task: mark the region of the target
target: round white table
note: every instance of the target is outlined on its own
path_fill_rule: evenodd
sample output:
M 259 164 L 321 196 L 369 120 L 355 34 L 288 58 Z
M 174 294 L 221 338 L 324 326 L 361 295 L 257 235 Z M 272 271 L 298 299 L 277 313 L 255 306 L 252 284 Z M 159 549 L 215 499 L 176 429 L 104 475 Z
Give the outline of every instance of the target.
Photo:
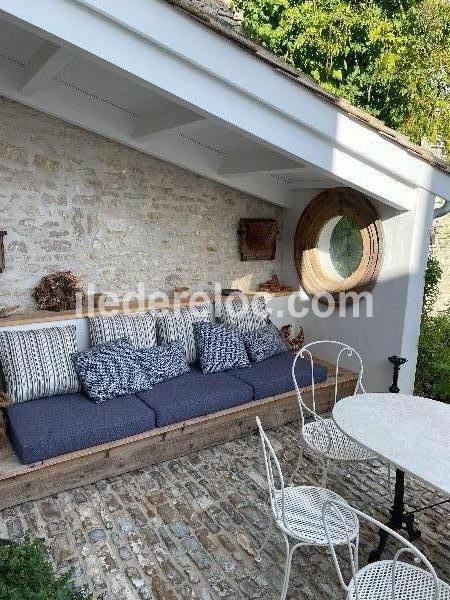
M 417 539 L 421 533 L 414 528 L 414 512 L 405 513 L 404 504 L 404 477 L 406 473 L 418 478 L 441 492 L 450 496 L 450 405 L 429 399 L 392 393 L 369 393 L 351 396 L 338 401 L 333 410 L 333 418 L 339 429 L 349 437 L 397 468 L 395 494 L 389 525 L 394 531 L 405 527 L 411 540 Z M 376 560 L 380 557 L 385 545 L 386 540 L 380 531 L 380 545 L 372 554 L 370 560 Z

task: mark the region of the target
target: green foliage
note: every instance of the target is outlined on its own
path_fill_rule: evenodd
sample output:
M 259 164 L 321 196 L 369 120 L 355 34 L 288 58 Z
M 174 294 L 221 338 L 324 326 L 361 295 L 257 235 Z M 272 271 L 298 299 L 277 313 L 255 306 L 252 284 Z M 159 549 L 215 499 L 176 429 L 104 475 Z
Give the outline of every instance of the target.
M 74 591 L 70 586 L 71 572 L 60 577 L 56 577 L 43 546 L 40 541 L 27 539 L 23 544 L 0 546 L 0 600 L 87 600 L 89 596 L 81 592 Z
M 430 256 L 427 267 L 425 278 L 425 288 L 419 345 L 419 349 L 416 376 L 416 393 L 425 396 L 448 402 L 450 402 L 450 313 L 433 314 L 432 310 L 437 297 L 439 284 L 442 274 L 442 270 L 436 258 Z
M 433 143 L 443 142 L 450 153 L 450 2 L 446 0 L 234 0 L 234 8 L 243 14 L 243 25 L 249 35 L 302 71 L 310 75 L 325 88 L 384 121 L 389 126 L 402 132 L 418 143 L 424 138 Z

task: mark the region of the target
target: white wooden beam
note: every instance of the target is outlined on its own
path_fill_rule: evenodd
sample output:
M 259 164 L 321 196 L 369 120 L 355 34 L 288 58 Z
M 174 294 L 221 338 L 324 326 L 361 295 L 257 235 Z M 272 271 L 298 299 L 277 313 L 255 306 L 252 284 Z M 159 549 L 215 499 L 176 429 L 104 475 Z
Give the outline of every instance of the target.
M 298 190 L 315 189 L 323 189 L 327 188 L 338 187 L 342 185 L 340 182 L 329 179 L 328 180 L 322 179 L 306 179 L 301 181 L 291 182 L 286 185 L 288 189 L 294 192 Z
M 46 86 L 53 77 L 56 74 L 74 58 L 74 52 L 45 40 L 30 60 L 26 68 L 25 74 L 18 91 L 25 96 L 31 96 L 39 89 Z
M 300 169 L 304 169 L 305 165 L 262 147 L 260 149 L 256 148 L 250 150 L 234 152 L 226 156 L 223 160 L 219 169 L 219 174 L 225 176 L 232 176 L 248 174 L 249 175 L 257 173 L 278 173 L 291 172 Z
M 140 116 L 136 119 L 132 135 L 132 139 L 142 141 L 156 134 L 169 131 L 180 128 L 189 124 L 196 123 L 204 120 L 204 117 L 188 109 L 173 103 L 167 103 L 158 109 L 152 110 Z
M 423 188 L 445 198 L 450 198 L 449 176 L 388 141 L 325 104 L 307 90 L 297 85 L 235 46 L 160 0 L 129 0 L 125 3 L 112 3 L 107 0 L 42 0 L 38 3 L 21 0 L 0 0 L 0 13 L 11 19 L 25 21 L 32 32 L 38 29 L 61 39 L 87 53 L 93 61 L 106 64 L 119 76 L 129 77 L 152 90 L 157 89 L 168 98 L 178 99 L 198 112 L 234 128 L 257 142 L 314 168 L 324 176 L 330 175 L 344 185 L 350 186 L 401 210 L 412 208 L 411 196 L 417 186 L 417 179 L 424 179 Z M 352 135 L 353 142 L 368 135 L 371 139 L 359 144 L 367 150 L 373 146 L 384 151 L 375 159 L 375 151 L 367 158 L 340 138 L 356 128 Z M 48 96 L 32 102 L 43 111 L 51 112 Z M 65 106 L 60 117 L 72 121 L 68 111 Z M 221 177 L 235 187 L 237 177 Z M 171 28 L 156 27 L 157 23 L 170 21 Z M 152 8 L 150 18 L 143 19 L 142 15 L 148 15 L 149 2 Z M 313 115 L 317 116 L 318 124 L 309 123 Z M 216 166 L 214 179 L 221 179 Z M 22 94 L 18 101 L 26 101 Z M 152 152 L 145 143 L 145 150 Z

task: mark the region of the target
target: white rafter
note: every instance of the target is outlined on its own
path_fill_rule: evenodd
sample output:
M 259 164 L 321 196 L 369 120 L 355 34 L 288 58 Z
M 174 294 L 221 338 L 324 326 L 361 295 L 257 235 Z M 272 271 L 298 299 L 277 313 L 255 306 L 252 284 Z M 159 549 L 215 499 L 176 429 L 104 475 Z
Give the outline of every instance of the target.
M 169 111 L 165 106 L 158 109 L 151 110 L 137 118 L 133 129 L 132 138 L 137 140 L 142 141 L 156 134 L 169 131 L 180 128 L 189 124 L 196 123 L 203 121 L 204 117 L 187 108 L 173 104 Z
M 55 75 L 74 58 L 74 52 L 49 41 L 44 41 L 37 51 L 32 57 L 27 65 L 24 77 L 19 87 L 19 92 L 26 96 L 30 96 L 43 87 L 45 87 L 53 77 Z
M 302 163 L 298 162 L 265 148 L 261 147 L 260 149 L 245 150 L 231 153 L 224 158 L 219 169 L 219 174 L 226 176 L 231 176 L 260 173 L 275 173 L 292 172 L 298 169 L 304 169 L 305 167 Z

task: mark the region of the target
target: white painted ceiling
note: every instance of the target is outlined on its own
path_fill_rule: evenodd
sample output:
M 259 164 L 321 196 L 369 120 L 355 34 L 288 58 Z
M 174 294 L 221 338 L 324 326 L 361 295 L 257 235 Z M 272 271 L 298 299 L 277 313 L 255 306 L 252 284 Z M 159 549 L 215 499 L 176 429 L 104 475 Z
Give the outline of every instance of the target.
M 165 97 L 161 91 L 130 78 L 96 59 L 81 54 L 75 49 L 63 50 L 69 57 L 52 63 L 39 60 L 52 45 L 37 33 L 0 18 L 0 94 L 4 95 L 121 142 L 163 159 L 279 205 L 287 206 L 306 189 L 320 189 L 340 184 L 314 168 L 286 157 L 212 118 L 207 115 L 198 115 L 172 98 Z M 21 92 L 22 84 L 32 78 L 34 91 L 29 94 Z

